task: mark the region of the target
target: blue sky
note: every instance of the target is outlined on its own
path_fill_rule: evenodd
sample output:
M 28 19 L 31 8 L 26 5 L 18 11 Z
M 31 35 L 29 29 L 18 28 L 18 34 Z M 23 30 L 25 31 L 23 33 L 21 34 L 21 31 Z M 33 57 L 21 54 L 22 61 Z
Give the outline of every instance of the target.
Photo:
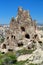
M 39 23 L 43 24 L 43 0 L 0 0 L 0 24 L 9 24 L 10 22 L 11 17 L 14 16 L 14 18 L 17 14 L 17 11 L 19 6 L 23 7 L 23 9 L 31 11 L 30 12 L 31 16 L 33 20 L 36 19 L 38 23 Z

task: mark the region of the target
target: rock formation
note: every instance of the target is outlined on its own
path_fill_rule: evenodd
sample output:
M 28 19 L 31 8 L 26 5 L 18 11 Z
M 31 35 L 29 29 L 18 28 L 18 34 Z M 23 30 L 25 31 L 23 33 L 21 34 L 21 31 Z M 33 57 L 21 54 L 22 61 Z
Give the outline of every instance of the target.
M 36 42 L 35 41 L 37 40 L 38 42 L 39 38 L 36 32 L 37 27 L 36 22 L 37 21 L 33 20 L 32 19 L 29 12 L 25 10 L 22 9 L 24 8 L 19 7 L 18 10 L 17 16 L 14 18 L 13 16 L 12 18 L 9 25 L 9 28 L 6 32 L 6 38 L 4 44 L 6 44 L 6 49 L 11 49 L 15 50 L 15 47 L 25 46 L 24 47 L 27 45 L 27 47 L 29 42 L 30 43 L 32 41 Z M 30 47 L 32 48 L 31 44 L 32 45 L 32 44 L 33 43 L 29 44 Z
M 30 54 L 28 54 L 22 55 L 18 57 L 18 61 L 22 61 L 20 60 L 24 61 L 22 60 L 27 60 L 27 58 L 29 63 L 39 64 L 42 65 L 40 63 L 42 63 L 42 64 L 43 65 L 43 32 L 42 30 L 39 30 L 39 26 L 38 28 L 35 20 L 32 20 L 32 19 L 29 12 L 25 10 L 22 9 L 24 8 L 19 7 L 18 10 L 17 16 L 14 18 L 13 16 L 12 18 L 9 25 L 8 29 L 5 30 L 5 37 L 4 39 L 0 34 L 0 37 L 1 39 L 0 40 L 1 40 L 5 39 L 4 40 L 4 42 L 1 41 L 0 47 L 0 51 L 4 53 L 4 52 L 7 53 L 9 51 L 16 51 L 17 53 L 17 51 L 22 49 L 26 49 L 25 53 L 27 50 L 33 50 L 34 51 Z M 1 30 L 4 28 L 0 28 Z M 28 65 L 30 64 L 25 64 Z M 41 28 L 42 28 L 42 27 L 41 26 Z M 24 51 L 23 50 L 23 52 L 24 52 Z M 30 51 L 30 52 L 31 52 L 32 51 Z M 18 53 L 18 55 L 19 55 L 19 54 Z M 3 39 L 2 39 L 2 38 L 3 38 Z
M 28 40 L 32 39 L 32 38 L 36 32 L 36 23 L 32 20 L 32 18 L 31 18 L 30 13 L 27 11 L 22 9 L 21 7 L 18 8 L 18 13 L 17 15 L 16 18 L 12 17 L 11 22 L 10 22 L 10 27 L 9 30 L 6 32 L 7 33 L 7 40 L 9 40 L 10 41 L 9 44 L 11 44 L 11 47 L 13 45 L 13 46 L 15 45 L 18 44 L 18 43 L 21 44 L 22 41 L 22 44 L 28 44 L 28 41 L 26 41 L 26 38 Z M 23 43 L 23 40 L 25 41 L 25 43 Z M 21 42 L 19 43 L 19 41 Z M 26 43 L 27 42 L 27 43 Z

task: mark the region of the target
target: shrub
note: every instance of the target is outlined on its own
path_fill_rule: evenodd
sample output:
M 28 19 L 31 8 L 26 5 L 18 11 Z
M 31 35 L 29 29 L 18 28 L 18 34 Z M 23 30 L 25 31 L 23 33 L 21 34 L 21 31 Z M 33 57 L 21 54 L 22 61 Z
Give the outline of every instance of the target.
M 21 55 L 27 54 L 31 54 L 34 50 L 28 49 L 30 50 L 22 49 L 20 50 L 19 50 L 15 53 Z
M 2 36 L 0 36 L 0 43 L 3 43 L 5 38 Z
M 17 56 L 13 53 L 9 52 L 10 53 L 2 54 L 0 52 L 0 65 L 8 65 L 15 64 L 17 62 L 16 57 Z

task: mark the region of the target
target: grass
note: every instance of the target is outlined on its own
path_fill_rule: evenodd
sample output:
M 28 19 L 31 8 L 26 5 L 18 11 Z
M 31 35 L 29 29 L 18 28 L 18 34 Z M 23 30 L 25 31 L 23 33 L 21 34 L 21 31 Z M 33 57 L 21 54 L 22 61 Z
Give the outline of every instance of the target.
M 29 65 L 38 65 L 36 64 L 30 63 Z
M 9 64 L 10 65 L 12 63 L 10 62 L 15 63 L 17 62 L 16 58 L 17 59 L 15 54 L 11 52 L 8 53 L 4 54 L 1 54 L 0 52 L 0 65 L 4 64 L 3 65 L 8 65 Z M 6 64 L 6 63 L 7 63 L 8 64 Z
M 31 54 L 33 54 L 31 53 L 35 50 L 32 50 L 28 49 L 30 50 L 23 49 L 21 50 L 19 50 L 15 53 L 17 54 L 18 53 L 20 55 Z
M 29 64 L 29 62 L 28 60 L 25 61 L 19 61 L 18 63 L 17 59 L 16 54 L 12 52 L 9 52 L 5 54 L 1 54 L 0 52 L 0 65 L 25 65 L 25 64 L 29 65 L 36 65 L 38 64 L 33 64 L 31 63 Z M 28 61 L 28 64 L 27 62 Z
M 25 65 L 26 62 L 24 61 L 20 61 L 15 64 L 13 65 Z

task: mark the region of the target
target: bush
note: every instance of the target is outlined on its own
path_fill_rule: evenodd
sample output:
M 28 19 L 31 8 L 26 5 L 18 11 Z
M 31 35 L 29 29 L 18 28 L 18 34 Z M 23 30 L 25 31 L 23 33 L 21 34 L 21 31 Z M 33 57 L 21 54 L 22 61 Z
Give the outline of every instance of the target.
M 30 63 L 29 65 L 38 65 L 36 64 Z
M 20 50 L 19 50 L 15 53 L 21 55 L 27 54 L 31 54 L 34 50 L 30 50 L 29 48 L 29 50 L 24 49 Z
M 17 62 L 16 57 L 17 56 L 13 53 L 9 52 L 10 53 L 2 54 L 0 52 L 0 65 L 8 65 L 15 64 Z
M 0 43 L 3 43 L 5 38 L 2 36 L 0 36 Z

